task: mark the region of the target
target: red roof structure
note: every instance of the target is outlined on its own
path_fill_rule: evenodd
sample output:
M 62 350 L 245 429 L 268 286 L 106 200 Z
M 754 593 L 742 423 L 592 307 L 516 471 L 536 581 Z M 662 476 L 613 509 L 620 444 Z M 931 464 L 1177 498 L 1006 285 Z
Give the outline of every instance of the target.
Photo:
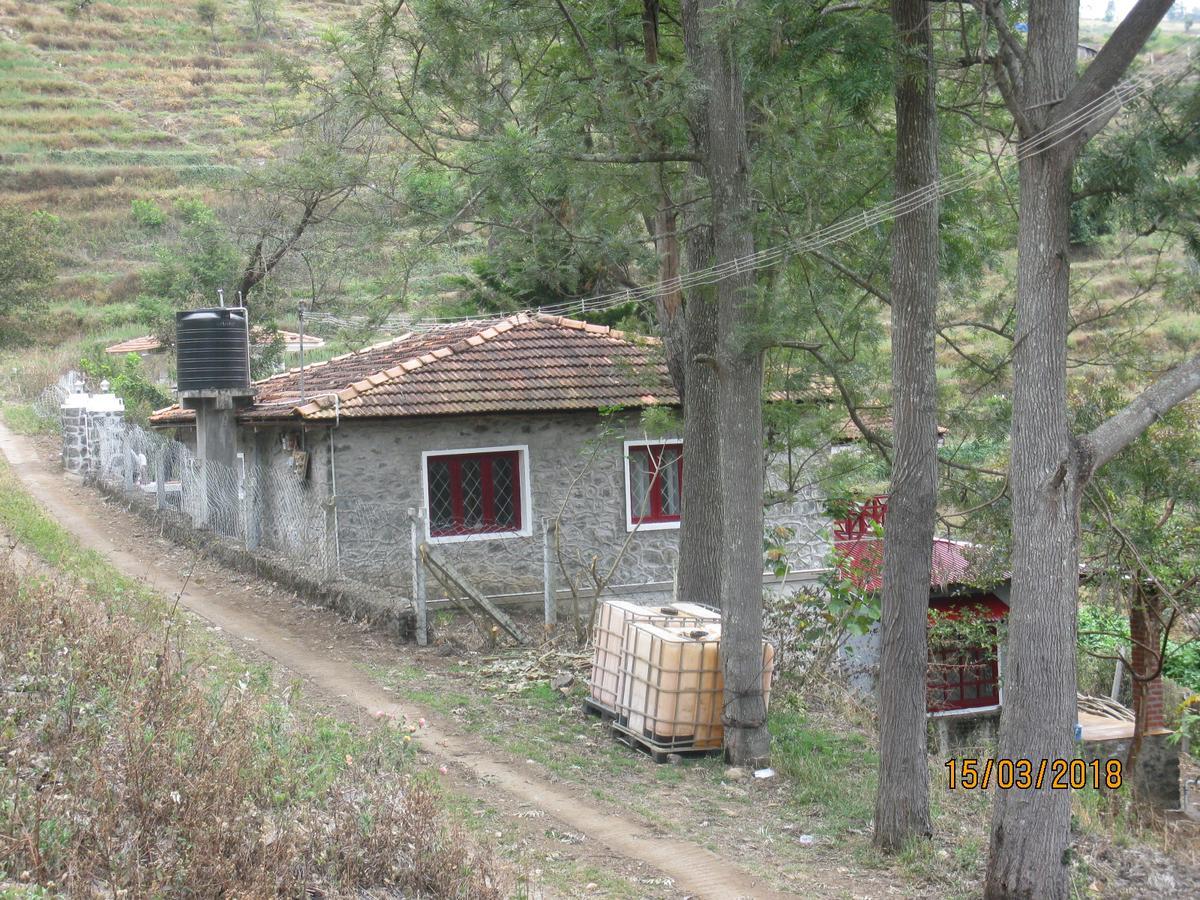
M 859 504 L 847 517 L 835 523 L 834 530 L 835 549 L 841 558 L 840 569 L 842 575 L 864 591 L 878 591 L 882 589 L 883 558 L 884 543 L 876 528 L 884 524 L 887 512 L 887 496 L 879 495 Z M 969 584 L 975 568 L 967 553 L 974 545 L 936 536 L 933 541 L 931 575 L 931 589 L 941 591 Z
M 303 367 L 303 376 L 298 368 L 257 382 L 254 402 L 238 412 L 241 421 L 295 420 L 320 421 L 349 418 L 376 418 L 597 409 L 612 406 L 638 407 L 679 404 L 658 342 L 602 326 L 556 316 L 522 313 L 496 320 L 455 323 L 405 335 L 363 350 Z M 149 421 L 156 425 L 190 424 L 194 413 L 177 405 L 156 412 Z
M 118 355 L 130 353 L 146 353 L 162 351 L 163 346 L 159 338 L 153 335 L 146 335 L 137 337 L 106 347 L 104 353 Z

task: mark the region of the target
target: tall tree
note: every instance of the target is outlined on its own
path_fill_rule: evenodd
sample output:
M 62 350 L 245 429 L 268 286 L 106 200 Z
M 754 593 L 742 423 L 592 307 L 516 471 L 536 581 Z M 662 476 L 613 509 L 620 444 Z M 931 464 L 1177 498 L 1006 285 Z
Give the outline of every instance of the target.
M 760 765 L 769 761 L 770 742 L 762 682 L 762 642 L 763 426 L 762 413 L 763 347 L 755 337 L 761 310 L 751 268 L 737 263 L 752 256 L 755 248 L 743 80 L 736 39 L 740 7 L 718 0 L 685 0 L 681 8 L 686 54 L 696 85 L 697 98 L 692 125 L 697 152 L 709 187 L 713 264 L 733 271 L 716 283 L 715 291 L 717 331 L 716 355 L 700 361 L 716 369 L 717 403 L 718 468 L 691 476 L 719 479 L 723 524 L 723 561 L 720 596 L 722 615 L 722 662 L 725 688 L 724 713 L 726 759 L 737 765 Z
M 887 523 L 885 527 L 879 692 L 880 778 L 876 805 L 874 838 L 876 845 L 891 852 L 930 832 L 925 683 L 930 572 L 937 500 L 937 453 L 935 329 L 939 268 L 938 203 L 930 202 L 897 218 L 893 226 L 891 278 L 893 454 Z M 931 5 L 925 0 L 892 0 L 891 9 L 897 44 L 895 100 L 896 118 L 895 192 L 898 197 L 922 190 L 935 192 L 938 178 L 936 73 L 932 48 Z
M 1125 408 L 1086 435 L 1073 434 L 1067 398 L 1066 355 L 1070 301 L 1069 245 L 1072 172 L 1079 151 L 1117 109 L 1102 100 L 1117 84 L 1171 4 L 1171 0 L 1140 0 L 1080 77 L 1076 72 L 1079 6 L 1072 0 L 1047 0 L 1031 5 L 1026 45 L 1011 31 L 1004 6 L 992 0 L 976 0 L 977 6 L 999 38 L 994 73 L 1022 140 L 1019 181 L 1017 316 L 1013 350 L 1012 495 L 1012 590 L 1004 705 L 999 752 L 1001 757 L 1048 759 L 1072 756 L 1072 727 L 1076 718 L 1075 630 L 1080 536 L 1079 511 L 1083 490 L 1094 471 L 1131 442 L 1163 412 L 1200 389 L 1200 356 L 1193 357 L 1152 385 Z M 1058 898 L 1067 896 L 1070 796 L 1045 785 L 996 793 L 985 891 L 988 897 Z M 1038 134 L 1056 126 L 1067 130 L 1038 141 Z

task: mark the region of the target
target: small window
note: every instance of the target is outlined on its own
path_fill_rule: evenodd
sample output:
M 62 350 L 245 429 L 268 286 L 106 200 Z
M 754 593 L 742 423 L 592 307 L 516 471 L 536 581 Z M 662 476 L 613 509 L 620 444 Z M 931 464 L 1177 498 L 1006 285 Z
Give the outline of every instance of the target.
M 662 528 L 677 527 L 680 521 L 683 477 L 683 461 L 682 444 L 678 441 L 655 443 L 626 443 L 628 503 L 628 528 Z
M 970 646 L 953 651 L 931 652 L 927 686 L 927 708 L 932 714 L 994 707 L 1000 704 L 998 651 L 994 644 L 989 647 Z
M 522 452 L 518 449 L 503 449 L 463 453 L 425 454 L 429 535 L 434 538 L 470 537 L 476 535 L 522 533 L 524 526 L 522 467 Z
M 945 715 L 997 708 L 1001 705 L 1002 659 L 1000 649 L 1000 625 L 1009 611 L 1006 604 L 993 595 L 980 598 L 934 598 L 930 600 L 931 639 L 927 675 L 927 711 L 933 715 Z M 948 633 L 935 637 L 932 630 L 939 616 L 951 621 L 969 619 L 985 626 L 974 640 Z

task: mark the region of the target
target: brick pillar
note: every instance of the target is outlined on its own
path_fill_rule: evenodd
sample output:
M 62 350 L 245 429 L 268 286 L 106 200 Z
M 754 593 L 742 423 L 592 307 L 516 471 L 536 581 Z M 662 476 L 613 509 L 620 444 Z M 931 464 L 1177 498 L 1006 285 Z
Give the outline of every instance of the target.
M 1159 656 L 1158 649 L 1161 645 L 1161 602 L 1155 589 L 1147 584 L 1136 587 L 1130 613 L 1130 627 L 1132 647 L 1131 655 L 1133 706 L 1135 714 L 1147 732 L 1163 729 L 1165 725 L 1164 706 L 1164 689 L 1161 674 L 1147 682 L 1143 677 L 1159 669 Z

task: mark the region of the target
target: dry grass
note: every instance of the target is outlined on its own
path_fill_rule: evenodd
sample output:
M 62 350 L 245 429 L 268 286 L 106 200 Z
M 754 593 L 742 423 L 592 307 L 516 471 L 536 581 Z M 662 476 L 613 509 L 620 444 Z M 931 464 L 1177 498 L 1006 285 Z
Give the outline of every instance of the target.
M 226 185 L 233 167 L 250 158 L 269 158 L 280 138 L 269 131 L 275 111 L 288 103 L 286 86 L 270 74 L 269 54 L 307 52 L 315 31 L 332 22 L 344 22 L 359 11 L 360 3 L 280 4 L 280 22 L 261 39 L 254 35 L 248 0 L 227 0 L 222 4 L 215 41 L 197 15 L 194 4 L 162 0 L 92 3 L 77 16 L 68 15 L 68 4 L 7 0 L 0 1 L 0 24 L 6 39 L 0 42 L 0 161 L 7 167 L 0 198 L 51 211 L 62 218 L 69 234 L 87 243 L 82 252 L 62 255 L 67 277 L 89 269 L 138 271 L 150 257 L 144 236 L 88 218 L 93 209 L 106 203 L 88 188 L 144 183 L 141 195 L 158 200 L 186 185 Z
M 492 861 L 446 815 L 436 791 L 410 769 L 399 736 L 387 730 L 365 740 L 327 722 L 310 720 L 279 696 L 266 673 L 238 669 L 186 631 L 188 627 L 156 600 L 130 584 L 108 579 L 85 590 L 70 577 L 29 578 L 5 558 L 0 561 L 0 677 L 6 695 L 0 726 L 6 756 L 0 775 L 0 796 L 0 884 L 35 884 L 70 895 L 150 896 L 247 897 L 361 896 L 369 890 L 413 896 L 489 898 L 502 896 Z M 25 523 L 41 514 L 10 501 L 0 504 L 0 521 Z

